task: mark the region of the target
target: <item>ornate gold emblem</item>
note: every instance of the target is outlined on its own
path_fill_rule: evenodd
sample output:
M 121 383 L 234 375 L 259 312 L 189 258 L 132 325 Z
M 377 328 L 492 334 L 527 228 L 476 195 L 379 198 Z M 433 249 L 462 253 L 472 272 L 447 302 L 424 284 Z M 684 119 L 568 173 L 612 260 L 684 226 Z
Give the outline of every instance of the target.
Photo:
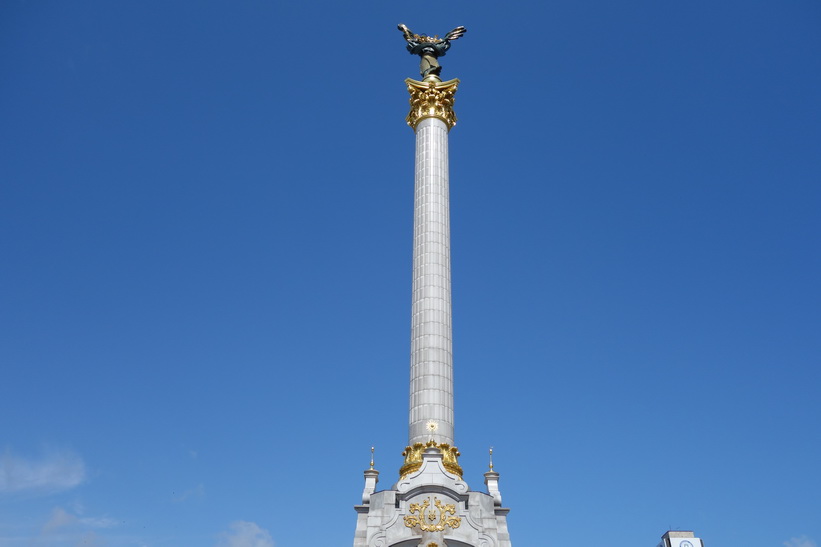
M 411 446 L 407 446 L 402 454 L 405 458 L 404 464 L 400 469 L 400 479 L 405 477 L 421 468 L 423 459 L 422 455 L 427 448 L 436 448 L 442 453 L 443 459 L 442 463 L 446 470 L 462 478 L 463 471 L 461 467 L 458 463 L 458 457 L 460 454 L 457 448 L 445 443 L 438 444 L 432 440 L 426 443 L 416 443 Z
M 426 499 L 422 504 L 410 504 L 410 514 L 404 517 L 405 526 L 411 528 L 419 526 L 422 531 L 434 532 L 435 531 L 442 531 L 447 527 L 454 529 L 458 528 L 461 523 L 461 518 L 454 515 L 456 511 L 454 504 L 443 504 L 437 497 L 433 497 L 433 507 L 431 507 L 431 498 Z
M 455 79 L 445 82 L 431 80 L 422 82 L 411 79 L 405 79 L 410 96 L 410 112 L 405 120 L 414 129 L 422 119 L 433 117 L 440 119 L 446 123 L 449 129 L 455 125 L 457 120 L 453 107 L 459 80 Z

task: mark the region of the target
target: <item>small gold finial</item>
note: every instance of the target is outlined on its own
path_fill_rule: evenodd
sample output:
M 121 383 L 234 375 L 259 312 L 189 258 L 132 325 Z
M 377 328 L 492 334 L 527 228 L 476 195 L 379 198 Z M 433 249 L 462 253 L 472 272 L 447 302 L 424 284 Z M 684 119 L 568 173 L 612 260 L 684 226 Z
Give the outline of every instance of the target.
M 438 429 L 438 422 L 432 419 L 427 421 L 426 425 L 426 429 L 430 432 L 431 437 L 430 438 L 432 442 L 434 439 L 434 435 Z
M 493 471 L 493 462 L 492 458 L 493 454 L 493 447 L 490 447 L 489 450 L 489 470 L 492 471 Z
M 373 445 L 371 448 L 370 468 L 370 470 L 373 470 L 374 468 L 374 451 L 375 447 Z

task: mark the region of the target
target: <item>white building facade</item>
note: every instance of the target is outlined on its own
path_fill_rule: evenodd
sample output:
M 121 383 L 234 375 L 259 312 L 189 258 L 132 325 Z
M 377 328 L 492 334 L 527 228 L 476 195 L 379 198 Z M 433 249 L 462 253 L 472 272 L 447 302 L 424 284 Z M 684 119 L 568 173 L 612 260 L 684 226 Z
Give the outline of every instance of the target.
M 705 547 L 701 539 L 695 537 L 693 531 L 672 531 L 672 530 L 665 533 L 662 537 L 660 542 L 657 547 Z

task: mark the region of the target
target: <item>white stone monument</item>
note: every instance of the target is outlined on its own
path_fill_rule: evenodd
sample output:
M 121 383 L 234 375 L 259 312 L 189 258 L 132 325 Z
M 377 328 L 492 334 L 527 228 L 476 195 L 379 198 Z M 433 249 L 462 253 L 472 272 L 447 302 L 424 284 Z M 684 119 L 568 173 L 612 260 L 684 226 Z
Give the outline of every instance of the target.
M 447 35 L 445 40 L 412 34 L 404 25 L 399 25 L 409 43 L 408 50 L 423 57 L 424 81 L 406 80 L 412 106 L 406 120 L 416 133 L 415 171 L 409 438 L 398 480 L 390 489 L 377 491 L 378 473 L 372 464 L 364 473 L 365 481 L 361 505 L 355 506 L 358 517 L 353 547 L 511 547 L 506 520 L 509 509 L 503 508 L 498 484 L 499 474 L 492 467 L 484 476 L 487 492 L 472 491 L 462 477 L 454 435 L 449 201 L 448 133 L 457 121 L 452 107 L 459 80 L 441 81 L 435 52 L 448 49 L 441 44 L 465 34 L 464 27 L 459 27 Z M 432 54 L 423 47 L 429 42 L 440 48 Z

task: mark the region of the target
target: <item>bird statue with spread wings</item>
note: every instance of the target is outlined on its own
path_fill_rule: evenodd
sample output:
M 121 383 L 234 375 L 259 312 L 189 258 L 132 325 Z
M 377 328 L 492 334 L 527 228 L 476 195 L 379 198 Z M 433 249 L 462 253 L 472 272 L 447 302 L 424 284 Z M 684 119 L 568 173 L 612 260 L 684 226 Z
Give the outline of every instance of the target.
M 431 36 L 415 34 L 404 24 L 399 24 L 398 29 L 403 33 L 404 37 L 408 44 L 407 49 L 413 55 L 418 55 L 421 57 L 420 72 L 423 79 L 427 78 L 431 75 L 435 76 L 437 79 L 441 71 L 441 67 L 438 62 L 438 58 L 445 55 L 450 46 L 450 42 L 459 38 L 466 33 L 466 28 L 463 26 L 457 27 L 449 32 L 441 39 L 437 36 L 429 37 Z

